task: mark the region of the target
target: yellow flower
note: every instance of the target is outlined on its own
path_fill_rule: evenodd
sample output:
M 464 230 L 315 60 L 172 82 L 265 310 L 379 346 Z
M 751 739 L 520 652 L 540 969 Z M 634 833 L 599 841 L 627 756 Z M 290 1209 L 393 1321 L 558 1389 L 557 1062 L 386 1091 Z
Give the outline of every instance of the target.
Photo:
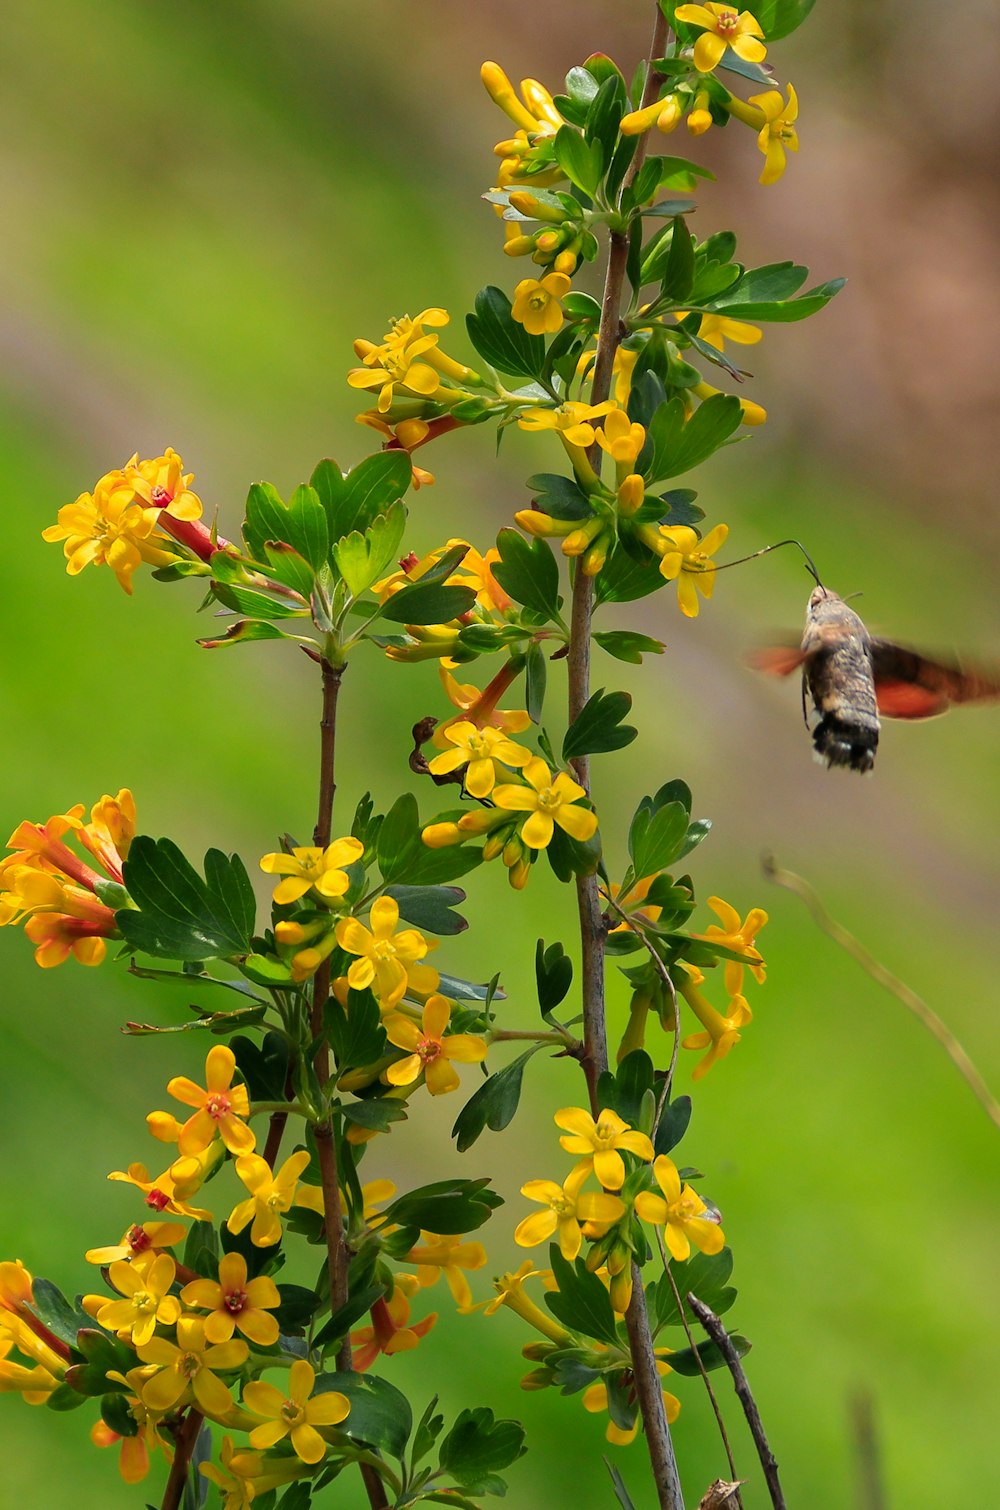
M 752 1012 L 744 997 L 738 994 L 730 1000 L 728 1013 L 724 1016 L 715 1009 L 697 989 L 697 981 L 680 979 L 677 983 L 678 988 L 702 1024 L 705 1031 L 684 1037 L 681 1047 L 691 1050 L 708 1049 L 707 1053 L 692 1072 L 692 1080 L 698 1080 L 704 1077 L 715 1063 L 726 1057 L 741 1037 L 740 1030 L 752 1020 Z
M 501 710 L 496 705 L 516 674 L 508 662 L 483 691 L 471 684 L 460 684 L 444 665 L 439 666 L 439 673 L 445 693 L 451 703 L 478 728 L 493 727 L 506 735 L 520 733 L 530 727 L 530 717 L 526 710 Z M 447 749 L 446 730 L 461 718 L 457 715 L 436 727 L 431 742 L 439 749 Z
M 236 1172 L 250 1194 L 250 1198 L 238 1204 L 227 1219 L 228 1231 L 238 1235 L 252 1221 L 251 1240 L 255 1247 L 268 1246 L 279 1242 L 282 1232 L 280 1218 L 294 1203 L 298 1178 L 311 1160 L 307 1149 L 291 1154 L 278 1171 L 273 1171 L 263 1158 L 254 1154 L 246 1154 L 235 1160 Z
M 235 1155 L 248 1154 L 255 1146 L 255 1135 L 241 1118 L 248 1117 L 250 1109 L 249 1095 L 246 1085 L 232 1085 L 236 1069 L 235 1054 L 227 1045 L 215 1045 L 207 1054 L 205 1067 L 206 1089 L 202 1088 L 186 1077 L 175 1077 L 168 1082 L 167 1089 L 171 1096 L 196 1110 L 180 1130 L 178 1146 L 181 1155 L 198 1155 L 216 1138 L 220 1137 L 228 1150 Z
M 676 20 L 703 28 L 703 32 L 695 44 L 694 59 L 696 68 L 703 73 L 711 72 L 719 63 L 727 47 L 745 61 L 759 63 L 766 57 L 766 48 L 759 39 L 763 37 L 763 31 L 758 21 L 749 11 L 737 12 L 728 5 L 709 0 L 705 4 L 683 4 L 675 9 Z
M 527 79 L 521 82 L 521 92 L 524 104 L 518 100 L 510 80 L 502 69 L 494 62 L 484 62 L 481 68 L 481 78 L 490 96 L 517 126 L 533 134 L 554 135 L 564 122 L 549 93 L 537 80 Z
M 669 581 L 678 579 L 678 599 L 681 610 L 687 617 L 696 617 L 699 611 L 698 592 L 706 599 L 710 599 L 714 589 L 716 572 L 710 558 L 726 540 L 729 531 L 727 524 L 716 525 L 702 541 L 690 526 L 659 527 L 661 559 L 659 571 Z
M 203 510 L 200 498 L 190 490 L 193 474 L 183 474 L 183 461 L 173 449 L 168 447 L 164 454 L 158 458 L 140 461 L 136 453 L 126 465 L 123 472 L 137 499 L 147 507 L 166 513 L 179 520 L 188 521 L 200 518 Z
M 518 417 L 518 427 L 530 431 L 555 430 L 565 442 L 573 446 L 585 448 L 593 444 L 595 437 L 592 421 L 610 412 L 617 406 L 609 400 L 595 406 L 569 401 L 555 407 L 546 408 L 538 407 L 525 409 Z
M 653 1163 L 654 1176 L 663 1193 L 662 1197 L 652 1192 L 642 1192 L 635 1197 L 634 1208 L 641 1219 L 655 1225 L 665 1227 L 664 1239 L 671 1256 L 681 1263 L 689 1258 L 692 1245 L 708 1255 L 719 1253 L 726 1243 L 720 1224 L 704 1215 L 708 1208 L 705 1203 L 690 1185 L 682 1185 L 677 1168 L 667 1155 L 659 1155 Z
M 169 1293 L 176 1274 L 176 1265 L 169 1255 L 163 1253 L 132 1263 L 122 1261 L 110 1264 L 108 1276 L 110 1284 L 125 1298 L 106 1302 L 101 1296 L 101 1305 L 95 1317 L 99 1325 L 129 1339 L 138 1348 L 153 1336 L 157 1323 L 167 1326 L 174 1325 L 181 1313 L 180 1301 Z
M 345 1419 L 350 1408 L 347 1398 L 335 1389 L 328 1389 L 325 1394 L 313 1395 L 313 1387 L 316 1383 L 316 1370 L 300 1356 L 289 1370 L 289 1391 L 285 1396 L 274 1386 L 255 1380 L 243 1389 L 243 1404 L 256 1415 L 267 1418 L 267 1425 L 256 1425 L 250 1434 L 252 1447 L 268 1448 L 290 1435 L 296 1456 L 306 1463 L 319 1463 L 326 1453 L 326 1443 L 316 1428 L 320 1425 L 336 1425 Z
M 260 1275 L 249 1281 L 246 1259 L 238 1252 L 229 1252 L 221 1258 L 218 1268 L 218 1282 L 199 1277 L 185 1285 L 179 1297 L 183 1305 L 207 1310 L 212 1313 L 205 1319 L 205 1337 L 211 1344 L 230 1341 L 236 1328 L 253 1343 L 266 1347 L 276 1342 L 279 1334 L 278 1320 L 265 1313 L 281 1305 L 281 1297 L 275 1284 L 268 1276 Z
M 560 1145 L 569 1153 L 586 1155 L 592 1159 L 596 1177 L 605 1190 L 619 1190 L 624 1183 L 626 1171 L 620 1150 L 629 1151 L 647 1162 L 654 1157 L 653 1145 L 647 1135 L 631 1128 L 618 1114 L 609 1109 L 602 1109 L 596 1122 L 590 1114 L 581 1108 L 569 1107 L 556 1112 L 554 1121 L 570 1135 L 560 1137 Z
M 642 109 L 628 113 L 622 118 L 619 128 L 622 135 L 631 136 L 643 134 L 655 124 L 662 133 L 668 134 L 674 130 L 684 111 L 679 97 L 672 92 Z
M 555 1233 L 564 1258 L 572 1262 L 580 1252 L 583 1236 L 581 1223 L 595 1224 L 589 1235 L 600 1236 L 625 1214 L 625 1207 L 618 1197 L 602 1192 L 581 1193 L 581 1188 L 593 1169 L 593 1160 L 587 1157 L 576 1165 L 562 1187 L 552 1180 L 532 1180 L 521 1186 L 521 1194 L 546 1208 L 524 1218 L 515 1230 L 515 1242 L 522 1246 L 534 1246 L 547 1240 Z
M 764 424 L 767 419 L 767 411 L 760 405 L 748 399 L 738 396 L 742 414 L 741 423 L 753 427 Z M 720 390 L 704 381 L 691 388 L 691 393 L 701 401 L 719 394 Z
M 203 1462 L 199 1466 L 200 1473 L 218 1488 L 222 1497 L 223 1510 L 249 1510 L 256 1495 L 256 1487 L 253 1481 L 258 1477 L 262 1462 L 260 1454 L 249 1452 L 236 1452 L 232 1438 L 224 1436 L 220 1451 L 221 1465 Z
M 177 1161 L 164 1173 L 151 1178 L 144 1164 L 137 1162 L 129 1165 L 126 1171 L 115 1171 L 108 1174 L 109 1179 L 133 1184 L 145 1194 L 147 1206 L 158 1213 L 163 1211 L 197 1220 L 213 1220 L 212 1212 L 188 1204 L 188 1197 L 199 1189 L 210 1167 L 216 1165 L 221 1144 L 217 1143 L 209 1146 L 201 1155 Z
M 343 868 L 360 859 L 365 849 L 356 838 L 346 837 L 335 841 L 326 848 L 310 847 L 295 848 L 289 853 L 276 852 L 265 855 L 260 861 L 260 867 L 265 873 L 286 876 L 275 888 L 273 899 L 277 905 L 287 905 L 298 900 L 313 888 L 324 901 L 334 901 L 342 897 L 349 887 L 349 879 Z
M 216 1346 L 206 1346 L 204 1321 L 200 1318 L 181 1315 L 177 1323 L 177 1343 L 155 1336 L 137 1348 L 141 1361 L 158 1366 L 157 1370 L 142 1388 L 141 1399 L 148 1409 L 163 1413 L 191 1399 L 206 1415 L 223 1418 L 233 1407 L 233 1397 L 228 1387 L 218 1377 L 216 1371 L 226 1372 L 240 1368 L 250 1354 L 246 1343 L 235 1340 Z
M 460 1310 L 468 1310 L 471 1305 L 471 1289 L 463 1271 L 481 1269 L 488 1260 L 484 1246 L 478 1242 L 467 1242 L 459 1235 L 439 1235 L 422 1231 L 423 1243 L 411 1249 L 404 1261 L 419 1265 L 416 1276 L 421 1288 L 431 1287 L 443 1274 L 450 1291 Z
M 388 1014 L 382 1021 L 389 1041 L 397 1047 L 408 1051 L 407 1057 L 389 1066 L 385 1073 L 387 1081 L 393 1086 L 404 1086 L 413 1083 L 423 1072 L 428 1091 L 436 1096 L 456 1089 L 461 1081 L 452 1061 L 463 1063 L 482 1062 L 489 1048 L 483 1039 L 473 1035 L 457 1034 L 445 1036 L 453 1005 L 442 995 L 436 994 L 430 996 L 423 1009 L 421 1026 L 399 1013 Z
M 88 1250 L 84 1256 L 89 1263 L 105 1265 L 119 1261 L 138 1258 L 148 1253 L 173 1246 L 186 1236 L 186 1228 L 178 1223 L 151 1222 L 140 1225 L 130 1225 L 119 1244 Z
M 148 1371 L 138 1367 L 123 1374 L 111 1370 L 109 1377 L 129 1387 L 132 1392 L 126 1399 L 128 1410 L 137 1428 L 135 1435 L 120 1437 L 100 1420 L 91 1428 L 90 1439 L 98 1447 L 108 1447 L 120 1442 L 119 1472 L 124 1482 L 131 1485 L 142 1482 L 148 1474 L 151 1464 L 150 1451 L 162 1450 L 169 1460 L 172 1450 L 160 1432 L 160 1417 L 157 1413 L 148 1411 L 141 1399 L 140 1392 L 148 1376 Z
M 60 1383 L 60 1379 L 51 1370 L 40 1364 L 30 1367 L 14 1362 L 7 1361 L 7 1355 L 15 1345 L 14 1339 L 6 1336 L 0 1330 L 0 1393 L 20 1393 L 28 1404 L 44 1404 Z
M 630 888 L 622 905 L 624 911 L 636 917 L 640 924 L 655 923 L 663 912 L 660 906 L 642 906 L 652 885 L 658 878 L 657 873 L 642 878 Z M 611 933 L 632 929 L 633 925 L 629 921 L 623 920 L 611 927 Z M 618 900 L 621 889 L 617 883 L 611 883 L 610 894 L 613 900 Z
M 798 115 L 798 102 L 794 88 L 789 83 L 787 104 L 783 103 L 780 91 L 774 90 L 750 97 L 751 103 L 759 107 L 766 119 L 758 137 L 758 144 L 765 157 L 765 166 L 758 180 L 763 185 L 774 183 L 780 179 L 785 169 L 786 161 L 786 151 L 799 152 L 798 134 L 794 125 Z
M 470 721 L 460 721 L 449 726 L 444 736 L 453 747 L 429 761 L 428 768 L 433 775 L 444 774 L 466 764 L 465 787 L 470 796 L 481 798 L 488 796 L 494 787 L 497 777 L 505 774 L 500 763 L 514 767 L 523 766 L 532 759 L 531 752 L 508 739 L 498 730 L 490 727 L 480 728 Z
M 702 934 L 695 936 L 745 954 L 747 964 L 758 983 L 763 983 L 766 976 L 765 965 L 756 947 L 756 936 L 768 921 L 768 915 L 763 909 L 755 908 L 749 912 L 745 921 L 741 923 L 736 909 L 717 896 L 707 898 L 708 905 L 718 916 L 722 925 L 709 925 Z M 726 960 L 724 974 L 726 991 L 734 998 L 742 993 L 745 966 L 738 961 Z
M 382 1354 L 390 1356 L 398 1352 L 414 1350 L 437 1321 L 437 1313 L 432 1313 L 411 1325 L 411 1306 L 398 1280 L 404 1277 L 399 1276 L 391 1297 L 381 1297 L 371 1308 L 372 1326 L 353 1330 L 350 1335 L 353 1366 L 356 1371 L 363 1372 Z
M 133 574 L 143 561 L 160 566 L 177 558 L 167 538 L 156 532 L 158 509 L 146 507 L 135 498 L 133 487 L 121 469 L 104 475 L 95 485 L 94 492 L 80 494 L 74 503 L 63 506 L 58 512 L 58 523 L 45 529 L 41 537 L 48 542 L 63 541 L 68 574 L 76 576 L 89 564 L 110 566 L 123 589 L 131 595 Z
M 626 473 L 630 472 L 646 440 L 646 431 L 640 424 L 631 422 L 624 409 L 614 409 L 607 414 L 602 429 L 597 431 L 596 437 L 599 444 Z
M 725 343 L 727 339 L 736 343 L 750 345 L 758 343 L 762 338 L 763 333 L 760 328 L 750 323 L 715 314 L 703 314 L 701 319 L 698 331 L 698 338 L 721 352 L 725 350 Z M 676 317 L 679 321 L 685 317 L 686 311 L 676 311 Z
M 514 320 L 521 324 L 529 334 L 536 335 L 550 334 L 558 331 L 564 322 L 564 313 L 560 302 L 571 290 L 571 279 L 563 273 L 553 272 L 544 276 L 541 280 L 525 279 L 517 284 L 511 313 Z
M 348 969 L 348 983 L 356 990 L 373 989 L 384 1011 L 392 1008 L 401 1000 L 408 987 L 422 995 L 436 990 L 440 979 L 436 971 L 419 963 L 429 950 L 429 943 L 417 929 L 405 929 L 397 933 L 399 909 L 394 899 L 383 895 L 373 903 L 370 914 L 371 930 L 354 917 L 342 919 L 336 927 L 336 942 L 346 953 L 358 956 Z
M 522 770 L 527 785 L 504 784 L 494 788 L 493 797 L 496 806 L 507 811 L 527 812 L 531 815 L 521 827 L 521 838 L 528 847 L 536 850 L 546 848 L 551 842 L 555 823 L 574 839 L 584 842 L 592 838 L 597 828 L 597 815 L 589 809 L 578 805 L 578 799 L 586 795 L 585 790 L 565 772 L 558 772 L 553 779 L 547 764 L 541 758 L 533 758 Z

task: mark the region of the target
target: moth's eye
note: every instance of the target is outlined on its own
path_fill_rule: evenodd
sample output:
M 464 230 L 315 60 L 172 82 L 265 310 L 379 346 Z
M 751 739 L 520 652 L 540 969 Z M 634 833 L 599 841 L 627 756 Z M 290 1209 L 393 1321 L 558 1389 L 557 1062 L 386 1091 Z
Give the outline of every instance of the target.
M 811 609 L 816 607 L 818 603 L 825 600 L 828 596 L 827 590 L 821 586 L 817 586 L 812 592 L 809 601 L 809 608 Z

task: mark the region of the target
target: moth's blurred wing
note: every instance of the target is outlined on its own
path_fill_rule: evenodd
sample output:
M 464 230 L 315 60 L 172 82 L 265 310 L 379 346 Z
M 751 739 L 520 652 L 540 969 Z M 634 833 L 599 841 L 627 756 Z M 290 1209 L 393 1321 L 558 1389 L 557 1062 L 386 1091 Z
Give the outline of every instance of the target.
M 934 660 L 917 652 L 881 639 L 872 639 L 871 652 L 879 713 L 885 716 L 910 720 L 929 718 L 945 712 L 954 704 L 1000 699 L 1000 674 L 975 669 L 965 670 L 957 664 Z
M 800 647 L 789 645 L 774 645 L 758 648 L 748 653 L 745 658 L 747 666 L 770 675 L 784 677 L 802 667 L 809 656 Z

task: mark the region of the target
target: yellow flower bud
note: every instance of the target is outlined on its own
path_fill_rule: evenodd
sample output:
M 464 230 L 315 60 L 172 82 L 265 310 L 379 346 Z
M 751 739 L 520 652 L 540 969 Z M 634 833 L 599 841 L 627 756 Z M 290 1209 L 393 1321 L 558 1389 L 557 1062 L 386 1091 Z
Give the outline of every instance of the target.
M 529 509 L 516 512 L 514 518 L 519 527 L 533 536 L 543 538 L 568 534 L 576 528 L 576 521 L 558 519 L 540 510 Z
M 554 271 L 570 276 L 575 273 L 578 262 L 578 257 L 576 251 L 565 249 L 555 257 L 552 265 Z
M 641 475 L 633 473 L 625 477 L 618 490 L 619 513 L 630 518 L 641 506 L 644 500 L 644 482 Z
M 673 131 L 681 119 L 683 112 L 681 102 L 676 94 L 667 95 L 661 103 L 663 107 L 656 119 L 656 127 L 661 133 L 668 134 Z
M 535 246 L 535 237 L 518 233 L 510 237 L 503 246 L 504 253 L 509 256 L 515 257 L 533 253 Z
M 701 90 L 695 97 L 694 106 L 687 118 L 687 128 L 691 134 L 697 136 L 705 133 L 713 125 L 711 113 L 708 107 L 708 96 Z
M 446 822 L 428 825 L 422 832 L 422 841 L 428 847 L 434 849 L 447 847 L 462 843 L 465 837 L 454 822 Z
M 606 563 L 611 541 L 609 535 L 605 532 L 584 552 L 580 563 L 582 572 L 585 576 L 592 577 L 597 575 Z
M 640 135 L 649 130 L 655 124 L 663 107 L 663 102 L 658 100 L 645 108 L 625 115 L 622 119 L 619 126 L 620 133 L 624 136 Z
M 508 879 L 512 889 L 523 890 L 527 884 L 530 873 L 530 861 L 525 858 L 508 870 Z

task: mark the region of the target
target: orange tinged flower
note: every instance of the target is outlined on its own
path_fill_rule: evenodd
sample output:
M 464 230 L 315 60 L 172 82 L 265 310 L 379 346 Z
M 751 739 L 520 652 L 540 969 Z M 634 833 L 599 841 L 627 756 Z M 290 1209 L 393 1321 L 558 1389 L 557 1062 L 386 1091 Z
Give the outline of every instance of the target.
M 255 1135 L 242 1119 L 251 1111 L 247 1086 L 231 1084 L 237 1069 L 235 1055 L 227 1045 L 215 1045 L 207 1054 L 205 1067 L 206 1085 L 204 1089 L 186 1077 L 175 1077 L 167 1084 L 168 1093 L 181 1102 L 197 1109 L 180 1130 L 178 1145 L 181 1155 L 195 1155 L 203 1151 L 218 1136 L 233 1155 L 247 1154 L 255 1148 Z

